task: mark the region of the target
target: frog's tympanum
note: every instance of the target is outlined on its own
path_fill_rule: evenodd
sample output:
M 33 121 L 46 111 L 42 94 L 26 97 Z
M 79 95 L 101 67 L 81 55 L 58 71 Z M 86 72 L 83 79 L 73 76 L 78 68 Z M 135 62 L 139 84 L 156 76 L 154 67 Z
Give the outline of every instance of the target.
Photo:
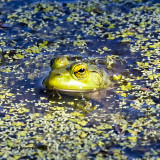
M 67 57 L 65 56 L 59 56 L 52 61 L 51 62 L 51 70 L 48 76 L 43 80 L 43 84 L 46 88 L 60 91 L 69 92 L 88 92 L 101 89 L 108 88 L 112 84 L 110 80 L 110 76 L 108 74 L 105 70 L 101 69 L 95 65 L 83 62 L 84 61 L 69 61 Z

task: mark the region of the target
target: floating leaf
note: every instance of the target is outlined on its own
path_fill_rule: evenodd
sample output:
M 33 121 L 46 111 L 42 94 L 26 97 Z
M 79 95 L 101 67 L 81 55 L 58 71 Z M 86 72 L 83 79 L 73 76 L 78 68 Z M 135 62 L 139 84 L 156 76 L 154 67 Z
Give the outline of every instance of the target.
M 18 121 L 17 122 L 13 122 L 12 125 L 17 127 L 24 126 L 26 125 L 22 122 Z
M 84 138 L 88 135 L 86 133 L 82 131 L 80 135 L 81 138 Z
M 24 136 L 22 137 L 26 136 L 27 132 L 28 131 L 20 131 L 15 135 L 20 136 Z

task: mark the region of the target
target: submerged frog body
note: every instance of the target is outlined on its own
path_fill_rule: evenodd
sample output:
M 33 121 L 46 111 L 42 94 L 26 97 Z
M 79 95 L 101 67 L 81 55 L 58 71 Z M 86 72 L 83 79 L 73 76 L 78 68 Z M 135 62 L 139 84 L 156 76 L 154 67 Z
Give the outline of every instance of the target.
M 69 61 L 66 56 L 58 56 L 58 57 L 54 59 L 51 65 L 51 70 L 48 76 L 43 80 L 43 84 L 46 88 L 60 91 L 69 92 L 88 92 L 106 88 L 110 87 L 112 83 L 110 80 L 110 77 L 108 73 L 104 70 L 99 68 L 95 65 L 83 62 L 84 61 Z

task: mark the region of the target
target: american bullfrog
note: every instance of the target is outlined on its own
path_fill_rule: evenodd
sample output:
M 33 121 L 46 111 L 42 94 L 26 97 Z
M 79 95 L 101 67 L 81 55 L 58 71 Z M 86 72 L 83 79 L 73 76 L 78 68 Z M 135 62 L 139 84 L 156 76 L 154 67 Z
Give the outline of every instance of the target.
M 83 61 L 69 61 L 67 57 L 68 56 L 58 56 L 58 57 L 54 59 L 51 63 L 51 70 L 48 76 L 43 80 L 42 84 L 47 88 L 52 90 L 56 90 L 62 92 L 89 92 L 106 88 L 109 88 L 112 84 L 111 80 L 110 79 L 110 75 L 103 69 L 102 69 L 96 65 L 90 63 L 86 63 Z

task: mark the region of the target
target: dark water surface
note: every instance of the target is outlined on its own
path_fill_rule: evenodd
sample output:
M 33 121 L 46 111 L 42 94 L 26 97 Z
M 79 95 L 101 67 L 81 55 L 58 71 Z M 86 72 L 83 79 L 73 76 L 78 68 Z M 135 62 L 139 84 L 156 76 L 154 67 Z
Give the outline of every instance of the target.
M 160 30 L 159 26 L 160 16 L 160 3 L 155 0 L 145 1 L 147 0 L 107 0 L 84 0 L 80 1 L 74 0 L 63 1 L 35 0 L 6 0 L 0 2 L 0 159 L 55 159 L 60 160 L 69 159 L 95 159 L 99 160 L 106 159 L 157 159 L 160 154 L 160 127 L 159 116 L 160 106 L 159 102 L 160 82 Z M 61 94 L 61 98 L 56 92 L 46 90 L 42 85 L 42 81 L 50 70 L 50 60 L 58 55 L 69 55 L 73 61 L 76 57 L 80 57 L 84 59 L 92 58 L 92 60 L 103 59 L 107 56 L 118 57 L 122 63 L 111 70 L 112 74 L 122 75 L 122 79 L 116 84 L 114 88 L 96 92 L 92 94 L 88 93 L 86 97 L 74 97 L 69 95 Z

